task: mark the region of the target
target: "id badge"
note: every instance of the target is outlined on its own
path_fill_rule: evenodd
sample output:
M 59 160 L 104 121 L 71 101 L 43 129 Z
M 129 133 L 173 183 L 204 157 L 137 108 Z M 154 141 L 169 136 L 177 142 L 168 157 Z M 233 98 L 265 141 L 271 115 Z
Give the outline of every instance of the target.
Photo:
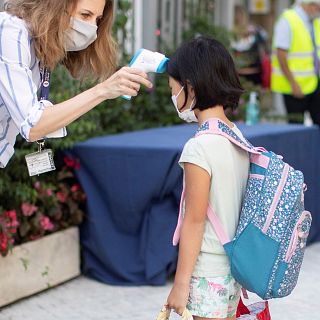
M 38 175 L 47 172 L 51 171 L 56 169 L 55 166 L 53 159 L 53 153 L 51 149 L 46 149 L 41 151 L 40 151 L 29 154 L 25 156 L 26 161 L 30 177 L 31 176 Z

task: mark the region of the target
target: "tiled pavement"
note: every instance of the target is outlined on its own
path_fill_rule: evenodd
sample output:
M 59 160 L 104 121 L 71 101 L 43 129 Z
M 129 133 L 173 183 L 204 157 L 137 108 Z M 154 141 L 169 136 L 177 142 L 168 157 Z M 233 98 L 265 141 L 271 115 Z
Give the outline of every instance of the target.
M 162 287 L 119 287 L 106 285 L 81 276 L 63 285 L 6 307 L 0 311 L 0 320 L 108 320 L 115 319 L 120 320 L 124 319 L 131 320 L 154 320 L 171 287 L 171 282 Z M 315 243 L 307 248 L 301 273 L 297 287 L 289 297 L 270 301 L 270 307 L 273 320 L 304 320 L 309 319 L 320 320 L 320 243 Z M 175 315 L 173 319 L 179 319 Z

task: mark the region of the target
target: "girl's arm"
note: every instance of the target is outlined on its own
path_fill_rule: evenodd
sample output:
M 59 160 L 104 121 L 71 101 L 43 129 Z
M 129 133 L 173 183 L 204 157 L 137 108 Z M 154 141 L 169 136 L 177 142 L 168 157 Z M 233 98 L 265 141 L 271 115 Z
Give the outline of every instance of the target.
M 169 307 L 176 310 L 181 315 L 186 306 L 188 299 L 191 276 L 201 247 L 207 213 L 209 196 L 210 182 L 210 177 L 207 171 L 196 165 L 189 163 L 184 163 L 185 177 L 185 192 L 186 196 L 185 201 L 185 214 L 181 230 L 178 261 L 176 273 L 173 287 L 167 301 Z
M 150 87 L 152 86 L 151 82 L 147 79 L 147 75 L 140 70 L 124 67 L 114 74 L 108 79 L 92 88 L 68 100 L 50 107 L 45 108 L 37 124 L 30 129 L 29 137 L 29 141 L 35 141 L 42 138 L 48 134 L 66 126 L 93 108 L 106 99 L 113 99 L 123 95 L 136 96 L 140 88 L 140 84 Z

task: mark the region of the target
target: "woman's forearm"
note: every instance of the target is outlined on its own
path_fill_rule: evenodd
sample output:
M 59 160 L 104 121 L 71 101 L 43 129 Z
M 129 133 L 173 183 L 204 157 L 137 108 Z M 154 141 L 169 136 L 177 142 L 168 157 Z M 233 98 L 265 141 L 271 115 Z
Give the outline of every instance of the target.
M 136 96 L 140 88 L 140 84 L 152 88 L 152 83 L 147 79 L 147 74 L 140 70 L 126 67 L 123 67 L 106 80 L 76 96 L 64 102 L 46 108 L 37 124 L 30 130 L 29 137 L 30 142 L 40 139 L 48 134 L 66 126 L 87 112 L 106 99 L 114 99 L 122 95 Z
M 179 249 L 179 254 L 177 268 L 175 278 L 175 284 L 188 284 L 191 278 L 197 258 L 199 254 L 203 238 L 205 221 L 193 221 L 186 216 L 183 223 L 181 233 Z
M 99 91 L 99 87 L 95 86 L 72 98 L 63 102 L 50 107 L 45 108 L 41 117 L 37 124 L 30 130 L 29 139 L 31 141 L 35 141 L 42 138 L 48 134 L 66 126 L 93 108 L 104 100 L 103 95 Z

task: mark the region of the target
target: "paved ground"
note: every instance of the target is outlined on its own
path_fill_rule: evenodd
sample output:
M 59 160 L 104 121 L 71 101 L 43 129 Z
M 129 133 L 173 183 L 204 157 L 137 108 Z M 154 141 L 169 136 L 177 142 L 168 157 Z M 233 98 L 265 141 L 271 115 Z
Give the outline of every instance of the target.
M 65 284 L 14 304 L 0 310 L 0 320 L 109 320 L 113 319 L 120 320 L 154 320 L 158 312 L 166 298 L 171 286 L 171 282 L 162 287 L 118 287 L 106 285 L 81 276 Z M 297 287 L 289 297 L 270 301 L 270 307 L 273 320 L 304 320 L 309 319 L 320 320 L 320 243 L 308 246 L 303 266 Z M 179 319 L 176 315 L 171 319 Z M 251 301 L 257 299 L 253 296 Z

